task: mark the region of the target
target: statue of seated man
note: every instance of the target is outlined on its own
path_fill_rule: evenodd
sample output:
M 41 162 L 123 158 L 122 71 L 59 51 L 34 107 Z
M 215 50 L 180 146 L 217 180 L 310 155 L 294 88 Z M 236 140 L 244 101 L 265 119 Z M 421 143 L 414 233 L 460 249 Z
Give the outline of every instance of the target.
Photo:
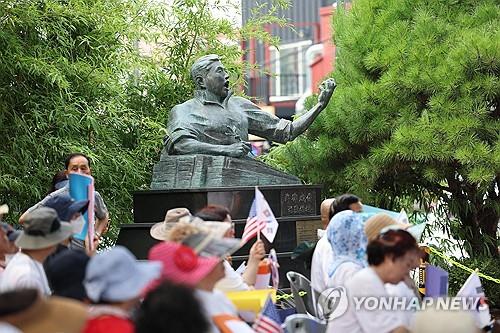
M 221 155 L 233 157 L 246 157 L 252 149 L 248 141 L 248 133 L 253 134 L 275 142 L 284 143 L 294 139 L 306 130 L 328 103 L 336 86 L 335 82 L 332 78 L 321 83 L 318 102 L 314 107 L 293 121 L 282 119 L 262 110 L 256 105 L 247 99 L 233 95 L 229 88 L 229 75 L 217 55 L 212 54 L 201 57 L 193 64 L 190 74 L 195 83 L 196 87 L 193 98 L 173 108 L 170 113 L 168 124 L 168 134 L 165 139 L 166 152 L 170 155 L 202 154 L 215 155 Z

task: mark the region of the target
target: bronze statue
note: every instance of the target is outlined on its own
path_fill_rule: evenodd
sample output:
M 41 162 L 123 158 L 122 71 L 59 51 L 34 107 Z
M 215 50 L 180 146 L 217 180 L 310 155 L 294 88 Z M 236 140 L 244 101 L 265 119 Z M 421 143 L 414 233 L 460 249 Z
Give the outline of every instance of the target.
M 252 146 L 247 142 L 249 133 L 280 143 L 291 141 L 304 132 L 328 103 L 336 86 L 334 79 L 327 80 L 321 84 L 318 102 L 314 107 L 293 121 L 282 119 L 262 110 L 248 99 L 232 95 L 229 89 L 228 74 L 217 55 L 206 55 L 195 62 L 191 69 L 191 76 L 196 86 L 193 98 L 173 108 L 170 113 L 167 129 L 169 134 L 164 139 L 165 146 L 160 157 L 160 161 L 154 165 L 151 189 L 177 189 L 290 184 L 301 184 L 301 179 L 275 169 L 253 158 L 250 152 Z
M 195 83 L 196 87 L 194 98 L 174 107 L 171 111 L 168 124 L 169 135 L 165 138 L 166 149 L 169 155 L 202 154 L 236 157 L 244 157 L 252 150 L 248 141 L 248 133 L 281 143 L 291 141 L 304 132 L 328 103 L 336 86 L 335 82 L 332 78 L 321 83 L 318 102 L 313 108 L 293 121 L 282 119 L 262 110 L 256 105 L 247 99 L 237 96 L 233 96 L 229 88 L 228 75 L 218 56 L 211 54 L 202 57 L 195 62 L 191 69 L 191 76 Z

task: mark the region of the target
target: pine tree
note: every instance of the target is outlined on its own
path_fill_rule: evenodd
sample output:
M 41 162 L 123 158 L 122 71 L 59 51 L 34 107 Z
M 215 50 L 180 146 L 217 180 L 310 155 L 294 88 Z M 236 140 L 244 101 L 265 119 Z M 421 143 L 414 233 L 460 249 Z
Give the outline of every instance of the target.
M 498 243 L 497 232 L 500 210 L 500 9 L 496 0 L 355 0 L 351 10 L 338 12 L 334 17 L 335 43 L 338 47 L 334 76 L 338 87 L 330 104 L 304 137 L 293 143 L 278 148 L 271 157 L 291 172 L 312 183 L 323 183 L 334 194 L 350 191 L 359 195 L 368 202 L 391 208 L 398 208 L 405 203 L 416 201 L 428 206 L 433 202 L 459 220 L 459 226 L 450 230 L 470 245 L 469 252 L 476 255 L 487 251 L 496 257 Z

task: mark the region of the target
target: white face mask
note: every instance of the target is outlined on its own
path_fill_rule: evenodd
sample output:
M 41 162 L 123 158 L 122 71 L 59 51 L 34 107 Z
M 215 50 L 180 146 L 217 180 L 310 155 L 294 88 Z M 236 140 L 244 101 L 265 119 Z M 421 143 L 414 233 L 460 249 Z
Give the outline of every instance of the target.
M 72 230 L 73 228 L 73 234 L 80 234 L 86 222 L 86 221 L 83 216 L 84 215 L 80 215 L 78 218 L 71 220 Z

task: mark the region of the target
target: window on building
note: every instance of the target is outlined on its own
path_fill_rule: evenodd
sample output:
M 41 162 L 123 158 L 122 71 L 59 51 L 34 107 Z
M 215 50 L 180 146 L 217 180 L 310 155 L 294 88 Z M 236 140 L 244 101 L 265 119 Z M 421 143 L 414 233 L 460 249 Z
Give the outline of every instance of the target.
M 271 78 L 270 89 L 271 101 L 275 100 L 298 98 L 306 91 L 309 84 L 307 81 L 306 71 L 308 70 L 305 57 L 305 53 L 312 43 L 310 40 L 289 44 L 280 45 L 279 49 L 270 46 L 270 68 L 273 75 Z

